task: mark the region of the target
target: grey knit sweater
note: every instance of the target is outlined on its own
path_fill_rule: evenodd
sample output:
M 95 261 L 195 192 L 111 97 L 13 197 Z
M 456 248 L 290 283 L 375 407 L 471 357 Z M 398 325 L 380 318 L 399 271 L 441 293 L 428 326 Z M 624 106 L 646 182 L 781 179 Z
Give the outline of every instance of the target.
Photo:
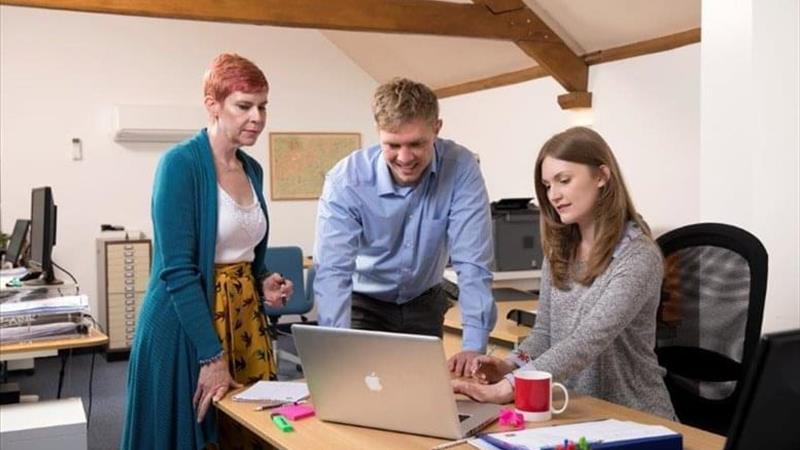
M 517 366 L 550 372 L 556 381 L 562 381 L 571 392 L 588 395 L 674 420 L 675 414 L 663 380 L 665 370 L 659 366 L 654 352 L 657 310 L 663 271 L 662 255 L 656 245 L 631 222 L 615 249 L 613 258 L 608 268 L 589 287 L 574 283 L 564 292 L 552 286 L 548 262 L 543 265 L 538 313 L 533 331 L 509 357 Z

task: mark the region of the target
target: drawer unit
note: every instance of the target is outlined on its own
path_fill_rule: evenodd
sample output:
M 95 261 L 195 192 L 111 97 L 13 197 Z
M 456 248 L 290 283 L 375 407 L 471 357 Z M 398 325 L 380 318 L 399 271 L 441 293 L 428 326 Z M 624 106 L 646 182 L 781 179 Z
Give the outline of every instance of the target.
M 96 242 L 97 249 L 99 322 L 109 337 L 108 352 L 129 352 L 133 339 L 139 310 L 149 282 L 152 254 L 152 245 L 150 239 L 123 240 L 117 239 L 98 238 Z

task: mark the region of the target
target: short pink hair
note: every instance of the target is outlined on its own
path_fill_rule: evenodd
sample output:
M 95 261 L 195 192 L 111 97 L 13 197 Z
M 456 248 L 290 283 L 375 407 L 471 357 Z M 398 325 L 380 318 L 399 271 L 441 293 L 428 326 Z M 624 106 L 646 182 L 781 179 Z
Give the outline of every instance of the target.
M 252 61 L 233 53 L 222 53 L 212 60 L 204 77 L 204 96 L 210 96 L 216 100 L 222 102 L 232 93 L 238 91 L 248 93 L 267 91 L 270 87 L 263 72 Z

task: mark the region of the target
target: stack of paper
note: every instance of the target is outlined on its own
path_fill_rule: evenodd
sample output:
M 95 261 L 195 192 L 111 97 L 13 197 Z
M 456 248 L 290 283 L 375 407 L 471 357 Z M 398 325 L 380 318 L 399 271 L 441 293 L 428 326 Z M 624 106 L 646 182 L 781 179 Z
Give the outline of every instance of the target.
M 0 317 L 27 315 L 44 314 L 73 313 L 89 313 L 89 304 L 87 295 L 77 295 L 75 296 L 61 296 L 38 300 L 22 301 L 7 301 L 0 304 Z

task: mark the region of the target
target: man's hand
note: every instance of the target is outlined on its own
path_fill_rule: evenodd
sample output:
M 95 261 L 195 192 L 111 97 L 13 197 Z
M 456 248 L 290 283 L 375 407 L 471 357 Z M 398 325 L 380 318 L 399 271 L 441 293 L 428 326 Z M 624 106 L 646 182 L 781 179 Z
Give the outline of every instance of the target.
M 504 379 L 497 383 L 493 384 L 479 384 L 469 380 L 458 379 L 454 379 L 450 381 L 454 392 L 463 394 L 477 401 L 501 404 L 506 404 L 514 401 L 514 390 L 510 383 Z
M 457 377 L 470 376 L 469 367 L 471 361 L 480 356 L 484 356 L 480 352 L 468 350 L 464 350 L 451 357 L 448 361 L 448 369 Z
M 466 372 L 482 384 L 489 384 L 496 383 L 502 379 L 505 375 L 513 371 L 516 367 L 512 362 L 487 355 L 482 355 L 471 360 Z
M 262 283 L 262 292 L 266 305 L 273 308 L 278 308 L 285 305 L 288 298 L 290 298 L 293 292 L 293 285 L 292 281 L 284 277 L 279 273 L 274 273 L 265 278 Z
M 201 367 L 198 378 L 197 388 L 193 398 L 193 405 L 197 415 L 197 422 L 199 423 L 203 420 L 212 401 L 217 402 L 226 394 L 229 389 L 243 386 L 232 379 L 229 373 L 226 358 L 220 358 Z

